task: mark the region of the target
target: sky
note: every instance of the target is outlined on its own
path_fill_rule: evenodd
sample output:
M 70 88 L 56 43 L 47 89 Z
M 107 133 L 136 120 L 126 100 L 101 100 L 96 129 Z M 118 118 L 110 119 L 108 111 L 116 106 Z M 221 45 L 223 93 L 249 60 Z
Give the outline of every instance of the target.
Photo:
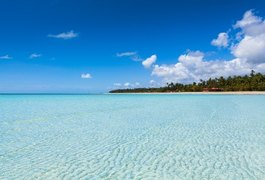
M 187 83 L 222 76 L 249 74 L 251 69 L 265 74 L 265 0 L 259 0 L 125 0 L 23 0 L 2 0 L 0 4 L 1 9 L 0 14 L 0 92 L 4 93 L 47 92 L 61 93 L 88 92 L 106 92 L 112 89 L 121 88 L 148 87 L 162 86 L 167 82 L 174 82 Z

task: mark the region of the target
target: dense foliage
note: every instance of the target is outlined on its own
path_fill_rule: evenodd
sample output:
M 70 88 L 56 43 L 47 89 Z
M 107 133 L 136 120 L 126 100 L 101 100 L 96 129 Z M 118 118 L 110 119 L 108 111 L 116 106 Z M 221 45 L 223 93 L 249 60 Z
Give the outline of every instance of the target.
M 256 73 L 252 70 L 250 74 L 251 75 L 239 76 L 234 76 L 232 77 L 230 76 L 226 78 L 222 77 L 212 79 L 212 78 L 209 79 L 205 81 L 206 80 L 201 80 L 197 83 L 195 82 L 191 84 L 171 83 L 167 83 L 167 86 L 158 88 L 145 88 L 123 89 L 119 89 L 110 91 L 110 93 L 132 93 L 153 92 L 191 92 L 212 91 L 265 91 L 265 75 L 264 75 L 260 73 Z

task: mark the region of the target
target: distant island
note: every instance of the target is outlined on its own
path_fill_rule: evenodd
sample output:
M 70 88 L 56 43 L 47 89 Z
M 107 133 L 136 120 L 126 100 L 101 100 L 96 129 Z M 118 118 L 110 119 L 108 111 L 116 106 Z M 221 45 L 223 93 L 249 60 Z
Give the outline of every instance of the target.
M 174 82 L 168 83 L 167 82 L 167 86 L 163 87 L 155 88 L 142 88 L 120 89 L 112 90 L 108 93 L 159 93 L 182 92 L 218 92 L 241 91 L 265 91 L 265 75 L 260 73 L 256 73 L 253 69 L 249 75 L 241 76 L 230 76 L 226 78 L 222 76 L 218 78 L 211 78 L 205 81 L 206 80 L 201 80 L 198 83 L 194 82 L 190 84 L 172 83 Z

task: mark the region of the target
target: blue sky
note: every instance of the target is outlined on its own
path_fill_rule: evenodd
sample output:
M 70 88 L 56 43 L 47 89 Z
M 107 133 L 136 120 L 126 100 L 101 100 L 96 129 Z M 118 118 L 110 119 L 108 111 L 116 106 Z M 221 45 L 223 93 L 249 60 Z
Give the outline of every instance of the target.
M 197 81 L 196 77 L 204 78 L 220 75 L 242 74 L 253 68 L 263 71 L 263 62 L 258 58 L 263 57 L 261 50 L 265 50 L 262 43 L 250 57 L 239 50 L 249 35 L 255 40 L 262 41 L 264 32 L 265 1 L 261 0 L 184 0 L 180 1 L 164 0 L 111 0 L 48 0 L 44 1 L 28 0 L 22 1 L 18 0 L 0 1 L 1 8 L 0 15 L 1 24 L 0 33 L 0 92 L 105 92 L 112 88 L 160 86 L 169 81 L 182 82 Z M 230 63 L 226 74 L 222 74 L 214 68 L 223 69 L 225 60 Z M 262 30 L 253 36 L 248 33 L 249 26 Z M 224 42 L 224 36 L 220 37 L 216 45 L 212 41 L 222 32 L 229 37 Z M 248 64 L 243 69 L 239 69 L 239 65 L 244 59 Z M 246 27 L 242 23 L 254 18 L 254 22 Z M 148 66 L 143 66 L 143 61 L 149 58 Z M 205 71 L 208 66 L 212 67 L 211 72 Z M 192 62 L 192 65 L 186 66 L 187 62 Z M 235 38 L 241 34 L 241 39 Z M 243 17 L 246 12 L 251 12 L 247 15 Z M 236 68 L 231 70 L 236 63 Z M 252 60 L 254 57 L 259 60 Z M 210 61 L 210 65 L 205 62 Z

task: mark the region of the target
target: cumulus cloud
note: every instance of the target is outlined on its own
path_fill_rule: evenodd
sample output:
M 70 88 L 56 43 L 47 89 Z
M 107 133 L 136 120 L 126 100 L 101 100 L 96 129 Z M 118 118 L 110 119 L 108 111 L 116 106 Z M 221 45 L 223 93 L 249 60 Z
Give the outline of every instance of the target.
M 152 55 L 152 56 L 143 61 L 142 64 L 145 68 L 150 68 L 156 61 L 157 60 L 157 56 L 156 55 Z
M 67 40 L 70 39 L 72 39 L 78 37 L 79 34 L 77 33 L 72 30 L 71 31 L 59 33 L 60 34 L 54 34 L 56 35 L 52 34 L 49 34 L 48 37 Z
M 30 55 L 29 58 L 31 59 L 38 58 L 42 56 L 42 54 L 34 53 Z
M 221 33 L 219 33 L 217 39 L 213 39 L 211 43 L 213 45 L 219 47 L 227 47 L 228 45 L 229 40 L 228 39 L 229 37 L 227 33 L 223 32 Z
M 88 79 L 92 78 L 91 74 L 87 73 L 83 73 L 82 75 L 81 73 L 81 78 L 84 79 Z
M 233 26 L 236 30 L 239 29 L 239 31 L 234 32 L 238 38 L 233 39 L 234 44 L 231 46 L 229 48 L 234 56 L 234 58 L 226 60 L 222 60 L 206 59 L 204 53 L 197 51 L 191 51 L 185 54 L 179 56 L 178 61 L 174 64 L 154 65 L 153 68 L 152 75 L 162 78 L 164 82 L 180 82 L 184 83 L 197 82 L 201 79 L 205 79 L 217 77 L 222 76 L 226 77 L 230 75 L 242 75 L 250 73 L 252 69 L 258 72 L 265 73 L 265 22 L 263 18 L 259 17 L 254 14 L 253 9 L 246 12 L 241 20 L 237 21 L 235 25 Z M 228 47 L 229 45 L 228 38 L 228 34 L 220 33 L 217 39 L 213 40 L 211 44 L 221 47 Z
M 256 64 L 265 62 L 265 21 L 261 17 L 255 16 L 252 10 L 250 10 L 245 13 L 242 20 L 238 21 L 237 22 L 234 26 L 235 28 L 239 28 L 241 29 L 242 39 L 236 44 L 232 47 L 232 52 L 235 57 L 245 60 L 249 63 Z
M 261 63 L 265 61 L 265 34 L 261 34 L 263 35 L 253 36 L 246 36 L 236 45 L 232 48 L 232 53 L 237 57 L 241 59 L 243 59 L 249 62 L 254 64 Z
M 236 28 L 244 28 L 249 27 L 251 30 L 251 26 L 253 26 L 253 25 L 262 23 L 263 21 L 261 17 L 255 16 L 253 10 L 249 10 L 245 12 L 243 16 L 243 19 L 236 22 L 237 23 L 233 26 Z
M 8 55 L 3 55 L 5 56 L 0 56 L 0 59 L 7 60 L 12 59 L 12 57 Z
M 142 61 L 142 65 L 146 68 L 150 68 L 152 64 L 154 64 L 156 61 L 157 57 L 156 55 L 152 55 L 152 56 L 146 59 L 142 59 L 138 54 L 136 51 L 130 51 L 126 52 L 118 53 L 115 55 L 118 57 L 129 57 L 131 60 L 136 61 Z
M 153 75 L 160 77 L 166 82 L 181 82 L 186 83 L 197 82 L 201 79 L 205 79 L 217 77 L 222 76 L 227 76 L 231 75 L 240 74 L 240 75 L 249 73 L 253 67 L 240 59 L 236 58 L 228 61 L 220 60 L 204 60 L 204 54 L 198 51 L 194 52 L 190 52 L 184 55 L 182 55 L 178 58 L 178 62 L 176 64 L 168 65 L 155 65 L 152 74 Z

